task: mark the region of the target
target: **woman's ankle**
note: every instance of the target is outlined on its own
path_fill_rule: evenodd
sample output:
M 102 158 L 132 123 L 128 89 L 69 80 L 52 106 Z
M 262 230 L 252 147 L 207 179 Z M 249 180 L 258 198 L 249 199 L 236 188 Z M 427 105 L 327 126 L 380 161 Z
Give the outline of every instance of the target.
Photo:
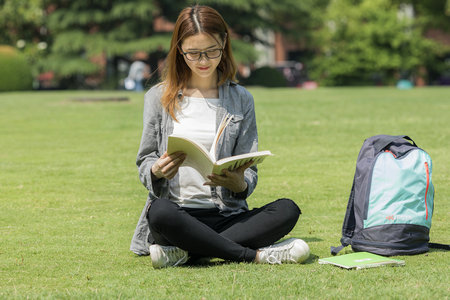
M 256 264 L 260 263 L 260 252 L 262 251 L 258 250 L 256 252 L 255 260 L 254 258 L 254 263 L 258 263 Z

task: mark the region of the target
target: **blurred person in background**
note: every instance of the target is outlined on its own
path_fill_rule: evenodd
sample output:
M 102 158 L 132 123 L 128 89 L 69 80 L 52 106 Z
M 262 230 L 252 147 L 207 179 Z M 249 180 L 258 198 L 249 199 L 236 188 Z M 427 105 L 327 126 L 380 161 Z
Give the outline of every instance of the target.
M 144 90 L 144 81 L 150 77 L 150 69 L 149 65 L 135 57 L 135 61 L 130 65 L 130 67 L 127 78 L 126 77 L 124 81 L 125 89 L 129 90 L 133 90 L 138 92 Z

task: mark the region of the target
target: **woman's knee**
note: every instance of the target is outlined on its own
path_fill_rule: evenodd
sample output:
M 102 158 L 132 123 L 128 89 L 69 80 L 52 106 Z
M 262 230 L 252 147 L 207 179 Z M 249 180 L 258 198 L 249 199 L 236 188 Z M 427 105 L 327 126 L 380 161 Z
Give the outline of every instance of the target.
M 148 221 L 151 228 L 156 228 L 167 225 L 177 219 L 176 217 L 178 208 L 177 204 L 174 203 L 166 199 L 157 199 L 153 201 L 147 214 Z
M 300 208 L 297 205 L 293 200 L 285 198 L 281 198 L 283 199 L 278 199 L 276 202 L 278 211 L 284 216 L 287 221 L 291 223 L 291 222 L 295 224 L 297 221 L 301 212 Z

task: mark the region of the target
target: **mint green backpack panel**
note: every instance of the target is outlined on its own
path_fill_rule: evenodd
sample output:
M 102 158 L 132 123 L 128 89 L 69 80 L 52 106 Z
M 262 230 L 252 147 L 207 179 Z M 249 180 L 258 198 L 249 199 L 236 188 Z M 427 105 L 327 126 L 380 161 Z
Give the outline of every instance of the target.
M 391 224 L 411 224 L 420 225 L 430 228 L 433 208 L 434 188 L 431 181 L 432 167 L 431 157 L 424 151 L 420 149 L 416 149 L 397 159 L 391 152 L 384 152 L 379 154 L 375 161 L 370 185 L 370 189 L 365 208 L 367 217 L 364 221 L 364 228 L 368 228 L 380 225 Z

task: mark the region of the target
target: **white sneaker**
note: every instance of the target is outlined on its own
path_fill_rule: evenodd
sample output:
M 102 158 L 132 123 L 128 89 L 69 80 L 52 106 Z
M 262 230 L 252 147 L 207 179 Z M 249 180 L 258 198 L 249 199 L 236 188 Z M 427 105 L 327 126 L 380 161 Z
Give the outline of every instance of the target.
M 302 263 L 308 258 L 310 254 L 310 250 L 308 245 L 303 240 L 294 238 L 290 238 L 282 242 L 272 245 L 268 247 L 258 249 L 258 262 L 261 263 L 277 264 L 286 263 Z
M 149 247 L 152 264 L 153 268 L 157 269 L 166 267 L 182 265 L 187 262 L 188 256 L 188 252 L 177 247 L 173 246 L 162 246 L 154 244 Z

